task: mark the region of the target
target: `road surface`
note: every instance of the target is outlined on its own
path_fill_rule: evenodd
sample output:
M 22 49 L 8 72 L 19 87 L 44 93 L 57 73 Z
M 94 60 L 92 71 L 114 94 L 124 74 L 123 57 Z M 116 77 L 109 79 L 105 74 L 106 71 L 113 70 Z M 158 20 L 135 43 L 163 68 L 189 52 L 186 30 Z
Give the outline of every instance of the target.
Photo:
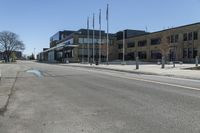
M 58 65 L 45 64 L 26 61 L 22 61 L 12 65 L 20 66 L 21 68 L 17 76 L 15 87 L 9 102 L 8 108 L 4 115 L 0 117 L 0 133 L 87 133 L 200 133 L 200 81 L 149 75 L 135 74 L 131 74 L 113 71 L 82 68 L 76 68 Z

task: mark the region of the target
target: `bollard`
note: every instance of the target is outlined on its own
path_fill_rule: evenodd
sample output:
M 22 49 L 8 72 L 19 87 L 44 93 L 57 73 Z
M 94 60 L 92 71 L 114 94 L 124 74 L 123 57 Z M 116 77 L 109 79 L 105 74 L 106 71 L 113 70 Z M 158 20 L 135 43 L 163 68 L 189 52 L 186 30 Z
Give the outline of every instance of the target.
M 161 68 L 164 69 L 165 67 L 165 58 L 166 57 L 162 56 L 162 64 Z
M 198 67 L 198 64 L 199 58 L 200 57 L 196 56 L 195 61 L 196 67 Z
M 173 61 L 173 66 L 175 69 L 175 61 Z
M 139 69 L 139 57 L 136 57 L 136 69 Z

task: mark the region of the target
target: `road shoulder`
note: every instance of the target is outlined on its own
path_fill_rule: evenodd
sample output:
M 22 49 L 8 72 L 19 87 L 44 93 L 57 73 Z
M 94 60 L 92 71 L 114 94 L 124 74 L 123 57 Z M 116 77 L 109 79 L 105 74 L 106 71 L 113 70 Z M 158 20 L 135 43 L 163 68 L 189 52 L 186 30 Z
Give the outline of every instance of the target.
M 3 65 L 1 65 L 1 71 L 2 73 L 0 83 L 0 116 L 1 114 L 2 116 L 7 109 L 7 105 L 8 107 L 9 100 L 12 94 L 16 80 L 17 79 L 18 71 L 19 71 L 17 67 L 17 69 L 15 68 L 14 70 L 14 66 L 10 66 L 7 64 Z

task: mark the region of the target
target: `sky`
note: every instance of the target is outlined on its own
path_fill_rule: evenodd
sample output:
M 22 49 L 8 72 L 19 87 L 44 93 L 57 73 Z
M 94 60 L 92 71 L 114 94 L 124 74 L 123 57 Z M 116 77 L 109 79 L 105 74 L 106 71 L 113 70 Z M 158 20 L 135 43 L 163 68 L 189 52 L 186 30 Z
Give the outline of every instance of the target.
M 29 55 L 33 53 L 35 48 L 36 53 L 40 52 L 44 48 L 49 47 L 49 40 L 52 35 L 61 30 L 78 30 L 82 28 L 86 28 L 87 24 L 87 17 L 90 16 L 90 25 L 92 22 L 92 14 L 95 13 L 96 19 L 95 27 L 98 29 L 98 15 L 99 9 L 102 9 L 102 29 L 106 30 L 106 5 L 109 4 L 110 8 L 109 12 L 110 16 L 110 32 L 113 33 L 125 29 L 146 30 L 146 26 L 148 32 L 152 32 L 161 30 L 165 29 L 169 27 L 174 27 L 193 23 L 200 22 L 200 0 L 0 0 L 0 32 L 5 31 L 10 31 L 15 33 L 19 35 L 21 40 L 26 44 L 26 50 L 22 53 Z

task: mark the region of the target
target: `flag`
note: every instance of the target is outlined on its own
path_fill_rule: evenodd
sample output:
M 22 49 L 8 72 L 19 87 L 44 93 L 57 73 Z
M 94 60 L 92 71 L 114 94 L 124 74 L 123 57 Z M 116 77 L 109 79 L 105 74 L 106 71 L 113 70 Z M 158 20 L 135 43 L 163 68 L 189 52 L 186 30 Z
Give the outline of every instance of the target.
M 99 9 L 99 23 L 101 26 L 101 9 Z
M 106 17 L 107 22 L 108 21 L 109 11 L 109 4 L 107 4 Z
M 146 25 L 145 29 L 147 33 L 148 30 L 148 27 Z
M 93 30 L 95 26 L 95 14 L 93 14 Z
M 87 29 L 89 29 L 89 16 L 87 19 Z

